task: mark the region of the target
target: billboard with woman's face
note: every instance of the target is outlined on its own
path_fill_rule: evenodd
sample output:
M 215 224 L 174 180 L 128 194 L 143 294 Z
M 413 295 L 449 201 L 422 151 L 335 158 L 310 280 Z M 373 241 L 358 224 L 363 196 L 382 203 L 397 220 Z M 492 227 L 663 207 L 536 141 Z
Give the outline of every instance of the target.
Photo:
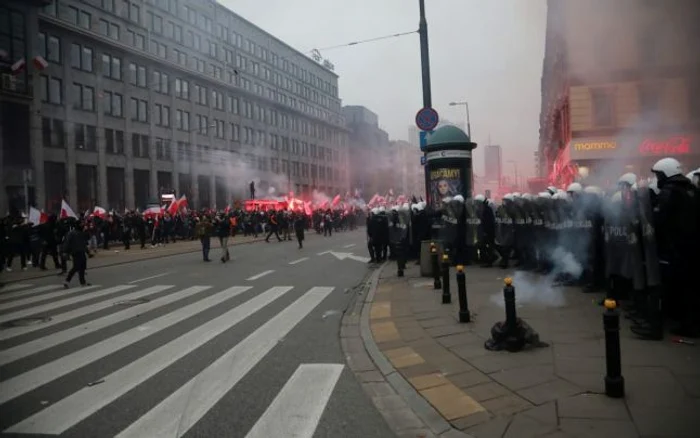
M 447 197 L 451 197 L 464 193 L 462 169 L 456 166 L 446 166 L 444 167 L 437 167 L 429 170 L 428 180 L 430 195 L 430 200 L 433 208 L 437 209 L 441 208 L 443 199 Z

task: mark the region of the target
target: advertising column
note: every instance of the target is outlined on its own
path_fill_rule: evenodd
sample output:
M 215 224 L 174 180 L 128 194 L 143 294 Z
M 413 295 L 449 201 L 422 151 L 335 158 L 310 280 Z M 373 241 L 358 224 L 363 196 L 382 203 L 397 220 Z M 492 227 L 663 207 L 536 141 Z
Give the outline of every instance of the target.
M 427 177 L 427 184 L 429 197 L 428 202 L 430 206 L 437 210 L 441 208 L 443 199 L 447 197 L 453 197 L 457 195 L 461 195 L 466 199 L 471 197 L 472 189 L 472 173 L 471 150 L 444 150 L 426 153 L 426 164 L 428 168 Z

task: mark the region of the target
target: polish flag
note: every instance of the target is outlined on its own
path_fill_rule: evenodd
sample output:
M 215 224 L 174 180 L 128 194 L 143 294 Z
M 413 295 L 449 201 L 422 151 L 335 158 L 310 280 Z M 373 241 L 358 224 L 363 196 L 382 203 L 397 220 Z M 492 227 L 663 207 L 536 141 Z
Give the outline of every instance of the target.
M 335 196 L 332 201 L 332 206 L 336 206 L 340 203 L 341 199 L 340 195 L 339 194 Z
M 33 58 L 33 60 L 34 66 L 39 70 L 44 70 L 48 67 L 48 63 L 42 56 L 38 55 Z
M 21 58 L 13 64 L 12 64 L 10 68 L 13 75 L 17 75 L 23 71 L 26 66 L 26 63 L 25 58 Z
M 62 219 L 67 218 L 73 218 L 78 219 L 78 217 L 72 209 L 65 200 L 62 200 L 60 215 L 61 220 Z
M 108 213 L 107 212 L 104 208 L 97 206 L 93 209 L 92 215 L 103 219 L 107 217 Z
M 35 226 L 48 222 L 48 215 L 45 213 L 33 207 L 30 207 L 28 221 Z
M 143 212 L 144 217 L 150 217 L 152 216 L 157 217 L 163 214 L 163 210 L 162 207 L 156 206 L 147 209 Z

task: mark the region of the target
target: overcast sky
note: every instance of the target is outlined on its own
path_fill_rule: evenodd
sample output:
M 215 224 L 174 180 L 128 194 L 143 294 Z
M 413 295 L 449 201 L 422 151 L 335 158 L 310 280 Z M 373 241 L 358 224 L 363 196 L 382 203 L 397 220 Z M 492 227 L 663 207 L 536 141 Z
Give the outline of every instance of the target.
M 470 104 L 472 135 L 481 146 L 491 142 L 503 146 L 504 174 L 513 172 L 513 164 L 507 160 L 517 160 L 519 175 L 532 175 L 538 139 L 540 103 L 540 88 L 546 19 L 546 0 L 426 0 L 430 47 L 433 106 L 444 120 L 459 121 L 466 119 L 464 107 L 449 107 L 449 101 L 468 100 Z M 417 0 L 217 0 L 235 12 L 302 52 L 392 34 L 417 30 L 419 17 Z M 418 34 L 325 51 L 321 54 L 334 63 L 339 77 L 339 92 L 344 105 L 363 105 L 378 114 L 381 127 L 389 132 L 391 139 L 408 139 L 408 128 L 422 104 L 419 40 Z M 483 157 L 477 152 L 474 165 L 478 175 L 483 173 Z

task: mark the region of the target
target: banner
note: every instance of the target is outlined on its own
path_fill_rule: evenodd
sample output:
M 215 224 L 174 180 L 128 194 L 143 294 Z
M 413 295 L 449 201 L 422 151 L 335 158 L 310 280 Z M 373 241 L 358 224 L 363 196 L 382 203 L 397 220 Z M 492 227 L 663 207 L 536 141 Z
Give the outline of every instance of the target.
M 447 197 L 452 197 L 463 193 L 464 189 L 463 184 L 462 168 L 455 166 L 437 167 L 429 170 L 429 188 L 431 203 L 433 208 L 437 209 L 441 208 L 443 199 Z

